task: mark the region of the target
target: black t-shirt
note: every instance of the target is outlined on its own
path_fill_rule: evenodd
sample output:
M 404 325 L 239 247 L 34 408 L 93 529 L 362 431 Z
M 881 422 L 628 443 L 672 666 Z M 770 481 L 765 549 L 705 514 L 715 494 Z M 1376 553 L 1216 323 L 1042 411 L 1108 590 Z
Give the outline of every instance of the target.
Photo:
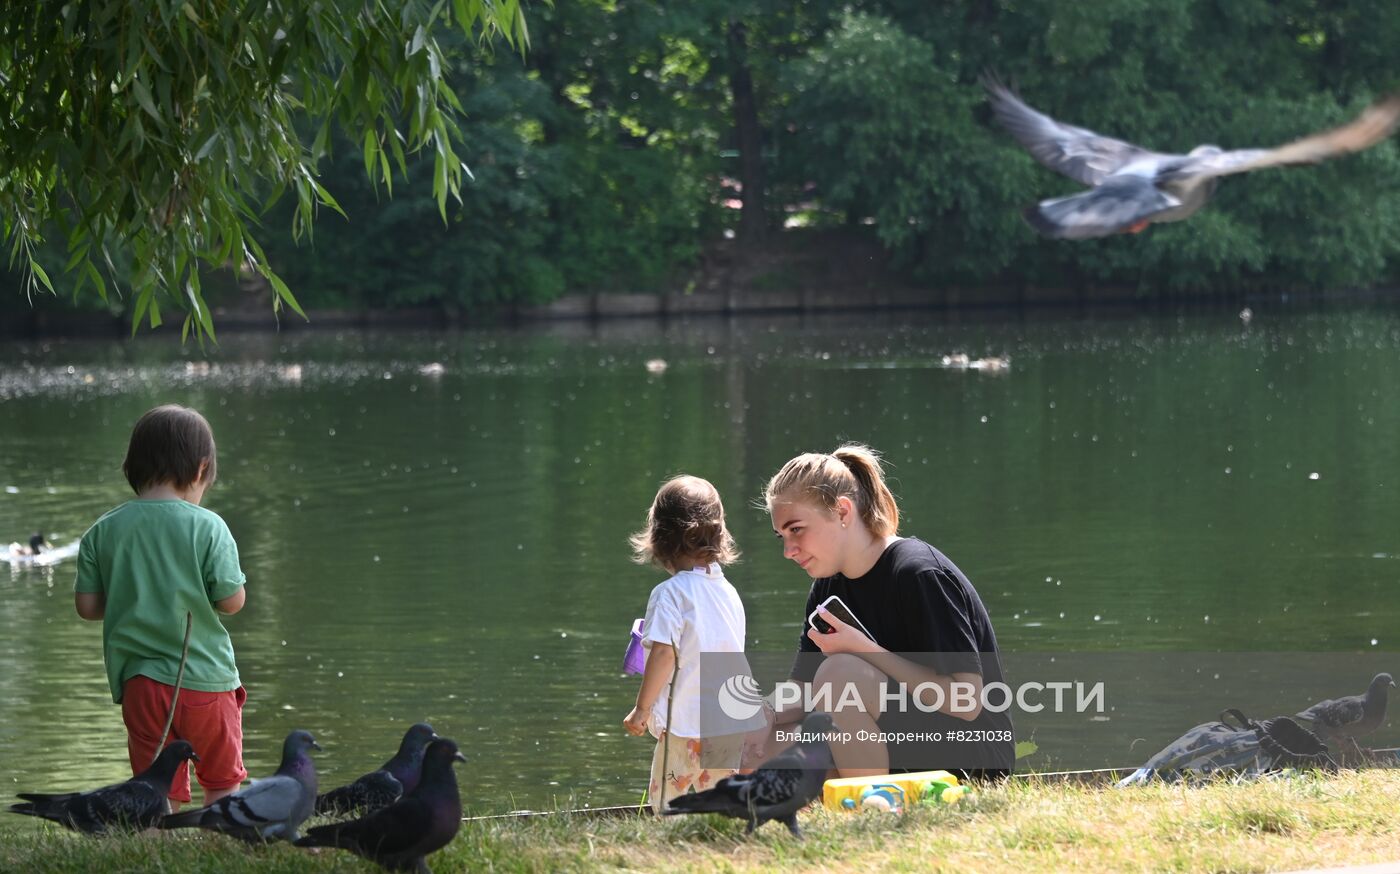
M 810 681 L 821 659 L 819 647 L 808 637 L 806 617 L 831 595 L 838 595 L 883 648 L 946 675 L 957 672 L 981 674 L 984 686 L 1005 682 L 997 642 L 988 612 L 970 581 L 944 554 L 918 538 L 904 538 L 890 545 L 866 574 L 854 580 L 841 575 L 814 580 L 803 617 L 798 656 L 791 676 L 798 681 Z M 905 712 L 890 709 L 878 720 L 881 730 L 946 735 L 941 741 L 888 745 L 892 767 L 923 769 L 943 768 L 965 770 L 1010 769 L 1015 765 L 1010 710 L 995 711 L 985 707 L 975 720 L 967 721 L 941 712 L 927 713 L 912 707 Z M 1005 694 L 992 694 L 989 701 L 999 705 Z

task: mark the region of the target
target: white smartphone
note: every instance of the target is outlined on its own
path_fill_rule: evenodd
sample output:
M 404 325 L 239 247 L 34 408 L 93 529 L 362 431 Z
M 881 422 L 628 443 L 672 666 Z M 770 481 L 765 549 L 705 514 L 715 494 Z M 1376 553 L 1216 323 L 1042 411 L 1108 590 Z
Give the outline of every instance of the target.
M 877 642 L 874 637 L 840 598 L 833 594 L 820 604 L 818 609 L 813 611 L 809 616 L 809 624 L 821 633 L 828 633 L 834 628 L 822 618 L 819 611 L 823 609 L 847 624 L 853 626 L 873 642 Z

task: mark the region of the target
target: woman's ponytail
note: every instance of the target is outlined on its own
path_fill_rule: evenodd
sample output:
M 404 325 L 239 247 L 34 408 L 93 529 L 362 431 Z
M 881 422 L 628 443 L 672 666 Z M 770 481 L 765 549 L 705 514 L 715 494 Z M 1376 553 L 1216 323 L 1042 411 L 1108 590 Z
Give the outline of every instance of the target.
M 899 521 L 899 510 L 894 497 L 885 481 L 883 467 L 878 454 L 869 447 L 859 444 L 846 444 L 834 451 L 831 455 L 844 464 L 856 481 L 860 499 L 855 501 L 864 524 L 874 536 L 883 537 L 897 533 Z
M 764 501 L 770 514 L 777 501 L 798 498 L 815 503 L 829 511 L 834 510 L 838 497 L 846 496 L 855 505 L 862 523 L 876 538 L 897 534 L 899 513 L 895 499 L 885 482 L 883 470 L 878 453 L 862 444 L 846 444 L 831 453 L 809 453 L 792 458 L 770 480 L 765 490 Z

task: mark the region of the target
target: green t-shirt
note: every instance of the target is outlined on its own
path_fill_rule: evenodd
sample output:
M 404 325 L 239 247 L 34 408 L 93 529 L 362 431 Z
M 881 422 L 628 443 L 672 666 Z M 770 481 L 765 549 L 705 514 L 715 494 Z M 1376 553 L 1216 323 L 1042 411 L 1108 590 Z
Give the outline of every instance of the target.
M 236 690 L 240 685 L 232 644 L 213 603 L 235 595 L 246 579 L 239 565 L 237 546 L 224 521 L 215 513 L 183 500 L 137 500 L 123 504 L 103 515 L 83 536 L 80 544 L 75 592 L 105 594 L 103 634 L 104 658 L 113 701 L 121 702 L 124 681 L 139 674 L 172 686 L 178 673 L 187 611 L 193 616 L 193 623 L 182 688 L 214 692 Z

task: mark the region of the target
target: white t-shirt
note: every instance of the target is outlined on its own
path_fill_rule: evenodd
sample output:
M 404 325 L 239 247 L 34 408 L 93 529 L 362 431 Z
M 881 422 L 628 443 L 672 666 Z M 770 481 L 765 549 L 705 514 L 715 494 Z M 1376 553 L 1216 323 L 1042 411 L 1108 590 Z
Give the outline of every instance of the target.
M 673 734 L 683 737 L 701 737 L 701 714 L 702 698 L 700 657 L 702 653 L 740 653 L 744 651 L 746 628 L 744 608 L 736 589 L 724 576 L 719 564 L 713 562 L 707 567 L 681 571 L 654 588 L 648 602 L 642 643 L 649 655 L 653 641 L 669 644 L 676 649 L 677 665 L 674 696 L 671 701 L 670 725 Z M 667 702 L 672 690 L 669 681 L 653 706 L 649 728 L 656 738 L 667 728 Z

